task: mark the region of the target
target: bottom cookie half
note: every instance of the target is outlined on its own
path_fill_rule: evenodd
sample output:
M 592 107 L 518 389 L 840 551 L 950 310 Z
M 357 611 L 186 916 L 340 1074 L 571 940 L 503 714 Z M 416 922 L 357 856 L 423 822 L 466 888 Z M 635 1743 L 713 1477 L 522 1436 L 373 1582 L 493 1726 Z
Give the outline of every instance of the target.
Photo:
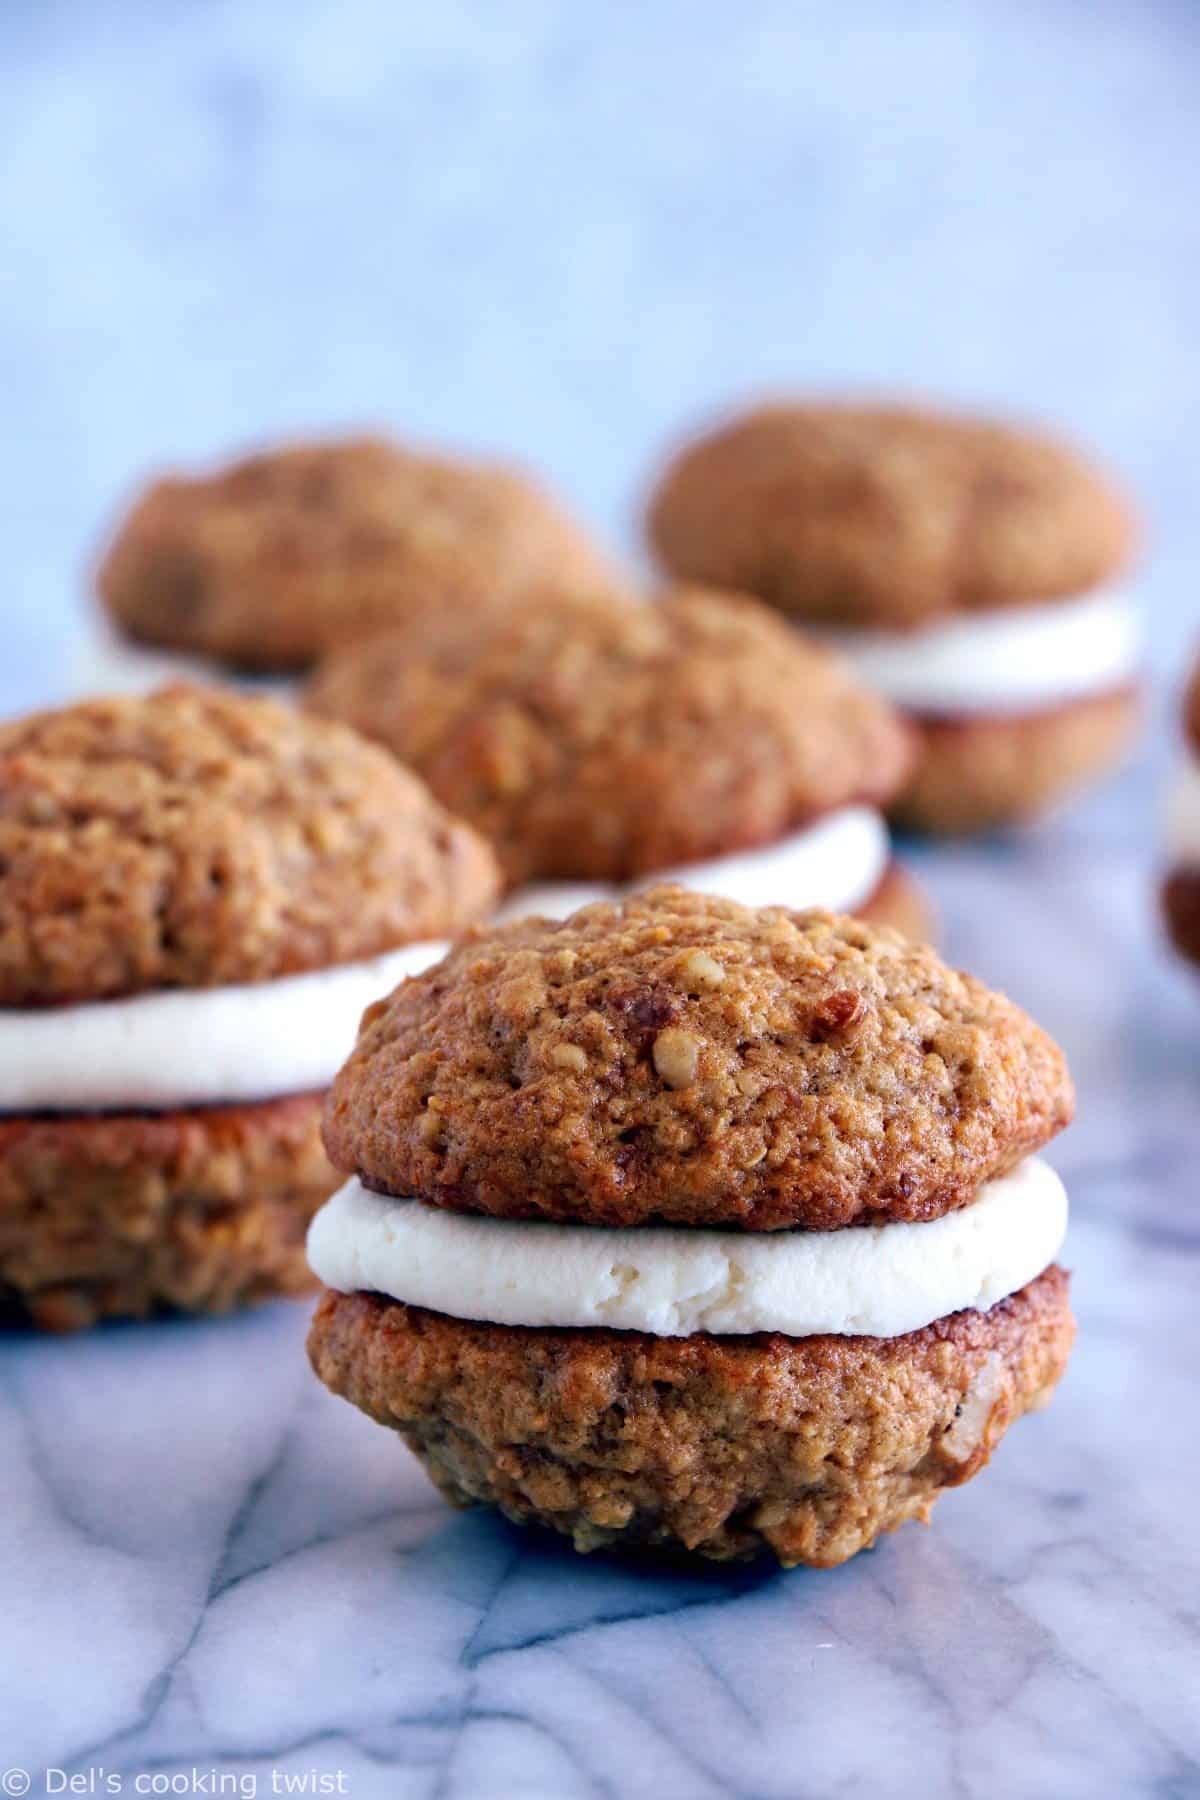
M 945 835 L 963 834 L 1036 819 L 1119 763 L 1135 734 L 1139 715 L 1138 691 L 1131 686 L 1041 712 L 1007 717 L 917 718 L 921 752 L 914 774 L 888 811 L 895 823 L 905 828 Z
M 306 1094 L 258 1104 L 159 1114 L 49 1115 L 0 1119 L 0 1318 L 54 1330 L 78 1329 L 112 1317 L 143 1317 L 162 1311 L 222 1312 L 264 1298 L 302 1292 L 313 1286 L 304 1251 L 307 1224 L 338 1182 L 319 1139 L 323 1094 Z
M 1074 1333 L 1065 1272 L 1056 1267 L 986 1313 L 963 1311 L 898 1338 L 780 1336 L 659 1338 L 631 1332 L 507 1327 L 462 1321 L 370 1294 L 324 1293 L 308 1341 L 314 1369 L 327 1386 L 402 1435 L 455 1505 L 492 1504 L 516 1522 L 536 1522 L 568 1535 L 581 1551 L 604 1546 L 656 1547 L 725 1560 L 771 1551 L 784 1565 L 836 1566 L 909 1518 L 926 1518 L 937 1495 L 976 1474 L 1012 1421 L 1045 1402 L 1064 1370 Z

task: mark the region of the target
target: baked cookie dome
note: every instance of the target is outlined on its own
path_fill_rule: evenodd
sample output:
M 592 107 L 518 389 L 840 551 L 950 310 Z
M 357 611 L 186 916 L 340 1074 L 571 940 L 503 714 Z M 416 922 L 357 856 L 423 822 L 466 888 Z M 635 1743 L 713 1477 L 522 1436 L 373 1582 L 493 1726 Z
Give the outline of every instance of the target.
M 490 908 L 499 883 L 490 851 L 469 827 L 449 817 L 412 774 L 351 732 L 257 698 L 179 685 L 142 698 L 95 700 L 0 725 L 0 1314 L 58 1329 L 173 1307 L 207 1311 L 308 1286 L 302 1239 L 309 1217 L 335 1184 L 319 1140 L 323 1091 L 350 1041 L 363 1006 L 407 971 L 437 959 L 453 934 Z
M 383 741 L 423 776 L 437 796 L 491 839 L 510 883 L 559 879 L 618 882 L 768 843 L 834 809 L 889 798 L 903 779 L 911 755 L 906 729 L 888 707 L 863 690 L 839 660 L 785 630 L 767 610 L 742 597 L 683 589 L 654 606 L 618 605 L 603 597 L 565 612 L 532 605 L 474 622 L 451 616 L 349 648 L 321 666 L 307 693 L 307 706 Z
M 280 447 L 244 458 L 205 476 L 163 478 L 151 484 L 124 519 L 98 568 L 97 585 L 103 604 L 124 633 L 145 644 L 207 656 L 251 671 L 302 669 L 335 645 L 403 620 L 425 608 L 477 609 L 504 604 L 550 580 L 564 604 L 573 592 L 613 584 L 613 566 L 541 488 L 516 470 L 416 452 L 378 437 Z
M 478 935 L 366 1013 L 357 1048 L 330 1091 L 325 1131 L 331 1159 L 351 1178 L 313 1222 L 309 1256 L 327 1286 L 309 1340 L 315 1370 L 330 1387 L 403 1436 L 455 1504 L 486 1503 L 569 1534 L 577 1547 L 661 1545 L 723 1559 L 769 1549 L 785 1563 L 836 1564 L 981 1468 L 1010 1422 L 1047 1399 L 1065 1364 L 1073 1333 L 1064 1274 L 1052 1264 L 1066 1218 L 1061 1183 L 1033 1153 L 1070 1119 L 1074 1099 L 1061 1053 L 1018 1008 L 894 933 L 822 914 L 751 908 L 665 887 L 623 902 Z
M 662 565 L 680 579 L 741 588 L 800 618 L 836 625 L 920 626 L 948 615 L 1076 594 L 1109 578 L 1128 561 L 1135 535 L 1131 512 L 1118 490 L 1078 452 L 1053 438 L 999 423 L 910 407 L 776 403 L 751 410 L 684 447 L 663 473 L 649 504 L 646 530 Z
M 454 932 L 485 912 L 496 890 L 496 871 L 488 849 L 468 826 L 448 815 L 410 771 L 354 733 L 275 704 L 206 686 L 178 684 L 148 696 L 90 701 L 0 724 L 0 1007 L 89 1001 L 156 988 L 254 982 L 374 955 L 396 945 Z
M 863 680 L 910 714 L 920 755 L 890 811 L 902 825 L 943 832 L 981 830 L 1037 817 L 1115 764 L 1137 723 L 1138 631 L 1130 596 L 1112 584 L 1130 559 L 1136 535 L 1132 509 L 1113 482 L 1080 453 L 1055 438 L 1006 424 L 915 407 L 777 403 L 743 414 L 683 448 L 662 475 L 648 507 L 647 534 L 663 566 L 675 577 L 739 584 L 802 623 L 817 628 L 850 657 Z
M 493 1215 L 631 1226 L 657 1222 L 823 1230 L 866 1222 L 931 1219 L 971 1201 L 980 1186 L 1034 1152 L 1070 1120 L 1074 1098 L 1060 1051 L 1018 1007 L 898 934 L 846 918 L 749 908 L 678 889 L 657 888 L 619 904 L 596 904 L 560 923 L 532 920 L 473 936 L 443 962 L 369 1009 L 356 1047 L 332 1087 L 325 1131 L 332 1160 L 375 1190 Z

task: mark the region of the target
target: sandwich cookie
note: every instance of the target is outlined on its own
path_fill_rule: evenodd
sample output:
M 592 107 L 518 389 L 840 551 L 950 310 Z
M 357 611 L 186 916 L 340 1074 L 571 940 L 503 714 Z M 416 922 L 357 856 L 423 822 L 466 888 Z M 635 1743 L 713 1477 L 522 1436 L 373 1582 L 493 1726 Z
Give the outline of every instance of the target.
M 922 897 L 892 861 L 881 807 L 893 797 L 911 765 L 911 734 L 889 705 L 865 691 L 841 658 L 805 641 L 752 599 L 697 590 L 678 590 L 651 607 L 617 603 L 606 595 L 564 610 L 530 605 L 471 621 L 446 615 L 344 650 L 320 666 L 305 704 L 384 742 L 419 772 L 444 804 L 472 822 L 494 845 L 511 892 L 508 911 L 564 915 L 580 904 L 664 877 L 736 898 L 856 911 L 924 936 L 929 923 Z
M 1134 530 L 1129 507 L 1107 480 L 1073 451 L 1056 442 L 1001 425 L 902 408 L 778 404 L 743 415 L 684 449 L 668 467 L 649 505 L 648 536 L 663 566 L 676 576 L 744 587 L 825 636 L 853 659 L 863 679 L 907 712 L 920 731 L 921 755 L 891 811 L 903 824 L 938 832 L 965 832 L 1033 818 L 1105 771 L 1123 754 L 1136 725 L 1139 653 L 1136 608 L 1118 579 L 1131 554 Z
M 336 1183 L 319 1141 L 321 1101 L 371 999 L 440 957 L 452 935 L 491 907 L 499 884 L 491 853 L 470 828 L 451 819 L 409 772 L 351 732 L 261 699 L 178 685 L 144 697 L 89 702 L 0 725 L 0 1316 L 60 1330 L 172 1308 L 208 1312 L 308 1286 L 303 1240 L 309 1218 Z
M 112 642 L 102 647 L 104 680 L 161 679 L 163 654 L 183 659 L 190 673 L 202 658 L 260 677 L 300 671 L 333 646 L 405 619 L 427 607 L 469 611 L 508 604 L 517 596 L 550 583 L 564 604 L 576 590 L 612 585 L 615 572 L 583 532 L 540 487 L 515 470 L 418 453 L 382 439 L 364 438 L 279 448 L 245 458 L 207 475 L 158 479 L 144 492 L 123 521 L 99 566 L 96 583 L 112 631 L 127 653 L 114 659 Z
M 312 1223 L 309 1256 L 326 1287 L 309 1336 L 313 1368 L 330 1388 L 403 1435 L 452 1504 L 487 1504 L 566 1534 L 576 1546 L 659 1546 L 724 1560 L 769 1551 L 784 1564 L 839 1564 L 979 1471 L 1011 1422 L 1050 1397 L 1074 1335 L 1064 1274 L 1054 1261 L 1066 1225 L 1066 1195 L 1037 1151 L 1070 1120 L 1074 1096 L 1060 1051 L 1017 1007 L 894 932 L 828 913 L 753 909 L 668 886 L 616 903 L 596 903 L 563 922 L 525 920 L 476 937 L 372 1008 L 328 1099 L 325 1143 L 348 1182 Z

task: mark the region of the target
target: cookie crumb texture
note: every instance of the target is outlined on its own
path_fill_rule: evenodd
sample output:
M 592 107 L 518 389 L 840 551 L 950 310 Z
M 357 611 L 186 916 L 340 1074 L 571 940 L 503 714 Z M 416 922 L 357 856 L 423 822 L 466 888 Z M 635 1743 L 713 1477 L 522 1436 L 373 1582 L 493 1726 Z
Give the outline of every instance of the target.
M 306 1292 L 314 1285 L 305 1254 L 306 1225 L 338 1183 L 319 1142 L 322 1096 L 314 1093 L 251 1106 L 172 1113 L 0 1119 L 0 1319 L 58 1332 L 82 1329 L 108 1318 L 142 1318 L 162 1312 L 222 1313 L 254 1301 Z
M 965 834 L 1036 820 L 1117 765 L 1135 738 L 1141 711 L 1138 689 L 1130 686 L 1033 714 L 915 721 L 920 746 L 915 768 L 907 784 L 888 809 L 892 819 L 903 828 L 944 835 Z
M 1136 532 L 1129 508 L 1110 482 L 1073 450 L 1049 438 L 995 423 L 904 408 L 772 404 L 741 416 L 685 448 L 668 468 L 649 506 L 648 536 L 663 566 L 679 578 L 745 588 L 787 612 L 833 624 L 916 626 L 951 614 L 1072 595 L 1105 580 L 1128 560 Z
M 1074 1333 L 1066 1275 L 1056 1267 L 987 1313 L 961 1312 L 898 1339 L 758 1336 L 661 1339 L 639 1333 L 514 1328 L 459 1321 L 372 1295 L 324 1293 L 308 1341 L 313 1367 L 328 1387 L 405 1437 L 451 1504 L 493 1504 L 516 1522 L 541 1524 L 569 1536 L 577 1549 L 658 1547 L 725 1561 L 770 1551 L 784 1565 L 834 1566 L 912 1517 L 926 1520 L 938 1495 L 975 1475 L 1014 1419 L 1046 1402 L 1064 1369 Z
M 912 760 L 908 729 L 887 704 L 864 690 L 844 664 L 787 629 L 755 602 L 726 594 L 680 591 L 649 607 L 601 599 L 568 613 L 531 605 L 478 623 L 451 616 L 347 650 L 322 667 L 308 692 L 308 705 L 386 743 L 425 778 L 439 799 L 492 840 L 512 884 L 534 879 L 623 880 L 770 842 L 829 810 L 857 801 L 883 803 L 896 791 Z
M 204 987 L 257 981 L 371 956 L 411 941 L 447 936 L 488 909 L 499 885 L 491 853 L 470 828 L 450 818 L 411 774 L 354 733 L 273 703 L 206 687 L 177 685 L 145 697 L 95 700 L 0 725 L 0 1006 L 95 1000 L 164 987 Z
M 758 909 L 662 886 L 621 904 L 593 904 L 562 923 L 531 919 L 475 937 L 365 1013 L 357 1047 L 335 1081 L 326 1117 L 326 1140 L 333 1163 L 377 1189 L 461 1210 L 619 1225 L 647 1223 L 827 1229 L 888 1219 L 926 1220 L 971 1202 L 981 1183 L 1012 1168 L 1070 1121 L 1074 1095 L 1060 1050 L 1018 1007 L 891 930 L 818 912 Z
M 100 564 L 96 581 L 104 604 L 126 632 L 144 642 L 219 658 L 248 669 L 304 668 L 338 643 L 369 634 L 429 607 L 478 608 L 506 603 L 529 588 L 553 581 L 561 595 L 610 584 L 617 578 L 607 560 L 543 490 L 516 471 L 419 454 L 376 438 L 277 449 L 246 458 L 206 478 L 159 480 L 138 499 Z

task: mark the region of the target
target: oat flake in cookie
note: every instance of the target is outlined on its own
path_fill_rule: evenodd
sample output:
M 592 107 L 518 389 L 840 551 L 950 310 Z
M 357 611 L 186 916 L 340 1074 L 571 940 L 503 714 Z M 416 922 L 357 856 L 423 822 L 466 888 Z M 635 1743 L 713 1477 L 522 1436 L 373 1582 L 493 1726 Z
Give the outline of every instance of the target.
M 920 896 L 893 862 L 881 808 L 896 793 L 912 762 L 910 732 L 890 707 L 865 690 L 842 660 L 805 641 L 750 598 L 683 589 L 647 605 L 618 604 L 606 595 L 566 611 L 533 603 L 481 622 L 448 616 L 345 650 L 322 665 L 308 691 L 308 705 L 387 743 L 425 778 L 442 802 L 469 820 L 494 843 L 511 888 L 510 912 L 568 913 L 579 903 L 663 878 L 753 902 L 767 900 L 860 912 L 924 936 L 926 921 Z
M 101 561 L 96 581 L 106 611 L 130 644 L 208 658 L 241 670 L 286 672 L 307 667 L 330 648 L 432 608 L 470 611 L 508 603 L 550 580 L 564 605 L 573 593 L 610 585 L 617 579 L 609 562 L 545 491 L 518 471 L 418 452 L 376 437 L 272 448 L 205 475 L 165 477 L 149 486 L 128 513 Z
M 309 1285 L 302 1244 L 309 1217 L 335 1184 L 318 1133 L 323 1094 L 369 1001 L 442 954 L 448 939 L 490 908 L 498 882 L 490 851 L 385 753 L 347 731 L 262 700 L 182 685 L 142 698 L 92 701 L 0 725 L 0 1313 L 56 1330 L 171 1308 L 210 1312 Z
M 902 407 L 778 403 L 743 414 L 685 446 L 667 467 L 650 501 L 647 533 L 663 566 L 678 578 L 737 583 L 829 639 L 852 658 L 864 681 L 907 712 L 918 729 L 922 753 L 891 811 L 904 824 L 937 831 L 969 831 L 1037 816 L 1108 769 L 1124 752 L 1136 721 L 1139 653 L 1136 609 L 1121 579 L 1136 537 L 1130 507 L 1112 483 L 1077 452 L 1048 437 L 980 419 Z
M 657 1546 L 722 1559 L 770 1551 L 785 1565 L 840 1563 L 978 1471 L 1013 1420 L 1049 1399 L 1074 1336 L 1065 1275 L 1053 1262 L 1066 1225 L 1066 1194 L 1037 1151 L 1071 1118 L 1074 1097 L 1061 1053 L 1022 1011 L 896 933 L 842 917 L 744 907 L 667 886 L 616 904 L 594 904 L 561 923 L 525 922 L 478 935 L 370 1011 L 327 1105 L 326 1144 L 348 1181 L 313 1221 L 308 1253 L 326 1287 L 309 1337 L 313 1366 L 328 1386 L 401 1433 L 454 1504 L 484 1503 L 567 1534 L 578 1548 Z

